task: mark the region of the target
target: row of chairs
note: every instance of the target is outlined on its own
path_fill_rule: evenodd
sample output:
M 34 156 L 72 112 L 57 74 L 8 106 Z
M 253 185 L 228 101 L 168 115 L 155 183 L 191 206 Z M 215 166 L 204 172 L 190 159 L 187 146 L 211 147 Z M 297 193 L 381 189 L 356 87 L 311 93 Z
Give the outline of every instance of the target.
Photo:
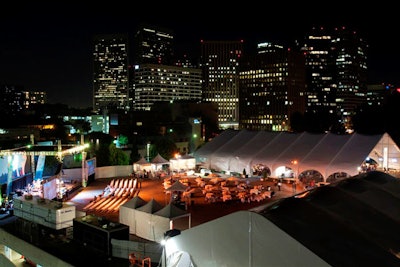
M 130 200 L 127 198 L 120 198 L 112 196 L 110 197 L 100 198 L 96 201 L 93 201 L 86 205 L 83 210 L 86 211 L 97 212 L 101 213 L 102 212 L 108 213 L 109 212 L 114 212 L 118 211 L 120 205 L 124 204 L 127 200 Z
M 112 188 L 136 188 L 137 184 L 137 179 L 129 178 L 124 178 L 120 179 L 112 179 L 109 185 Z
M 94 199 L 83 208 L 84 211 L 97 212 L 97 213 L 106 212 L 117 212 L 119 209 L 119 207 L 129 200 L 138 195 L 140 190 L 138 190 L 137 185 L 137 179 L 129 178 L 124 178 L 122 179 L 114 179 L 106 186 L 101 195 L 94 197 Z

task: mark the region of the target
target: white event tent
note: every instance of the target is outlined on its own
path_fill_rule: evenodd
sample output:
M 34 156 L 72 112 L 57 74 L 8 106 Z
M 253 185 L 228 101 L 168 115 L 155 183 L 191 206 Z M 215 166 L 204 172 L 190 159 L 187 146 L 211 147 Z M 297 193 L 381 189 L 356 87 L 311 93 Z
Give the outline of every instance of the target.
M 170 163 L 169 161 L 165 159 L 159 154 L 158 154 L 150 162 L 146 161 L 147 160 L 142 157 L 136 162 L 134 162 L 133 166 L 133 170 L 138 172 L 141 171 L 157 171 L 162 170 L 164 165 L 169 165 Z
M 173 237 L 166 246 L 167 266 L 173 266 L 168 263 L 176 262 L 175 255 L 181 255 L 177 252 L 186 252 L 190 255 L 191 263 L 197 266 L 217 267 L 222 266 L 284 266 L 301 267 L 305 266 L 326 267 L 331 266 L 300 243 L 280 229 L 273 223 L 256 213 L 248 211 L 239 211 L 231 214 L 181 232 L 181 234 Z
M 163 166 L 165 165 L 169 165 L 170 162 L 162 157 L 160 154 L 157 154 L 151 161 L 152 166 L 154 171 L 162 170 Z
M 372 135 L 365 135 L 356 133 L 341 135 L 331 133 L 315 134 L 306 132 L 300 133 L 236 130 L 228 129 L 194 152 L 193 156 L 196 158 L 196 162 L 206 168 L 218 171 L 227 171 L 241 173 L 246 169 L 246 173 L 251 173 L 255 165 L 262 164 L 268 167 L 272 173 L 279 167 L 285 166 L 295 170 L 296 174 L 311 170 L 319 172 L 325 179 L 334 173 L 345 173 L 349 176 L 358 175 L 361 164 L 368 158 L 373 159 L 381 169 L 392 170 L 400 170 L 400 150 L 388 133 Z
M 138 161 L 134 162 L 133 166 L 133 170 L 136 172 L 143 171 L 151 171 L 152 164 L 148 162 L 142 156 Z
M 119 221 L 124 224 L 129 226 L 129 232 L 142 238 L 153 241 L 160 242 L 164 237 L 164 233 L 174 228 L 173 221 L 183 217 L 188 217 L 188 227 L 191 228 L 191 214 L 177 207 L 171 203 L 165 206 L 163 206 L 153 199 L 146 203 L 144 200 L 139 197 L 135 197 L 121 206 L 119 213 Z
M 129 227 L 130 234 L 135 234 L 136 232 L 136 214 L 135 210 L 140 207 L 146 204 L 147 202 L 138 196 L 135 196 L 130 200 L 121 205 L 119 209 L 119 222 L 123 224 L 128 225 Z
M 187 170 L 194 170 L 196 167 L 196 159 L 192 156 L 188 155 L 184 155 L 177 158 L 171 158 L 169 162 L 170 162 L 170 169 L 174 171 Z

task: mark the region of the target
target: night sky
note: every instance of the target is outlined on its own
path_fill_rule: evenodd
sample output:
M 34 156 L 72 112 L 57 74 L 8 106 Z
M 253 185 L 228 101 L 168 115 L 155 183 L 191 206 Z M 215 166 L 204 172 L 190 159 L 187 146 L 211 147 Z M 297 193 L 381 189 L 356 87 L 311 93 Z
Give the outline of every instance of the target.
M 301 2 L 294 4 L 288 2 L 270 5 L 267 1 L 261 5 L 259 1 L 231 2 L 227 5 L 219 5 L 214 1 L 188 2 L 178 5 L 164 2 L 158 9 L 156 2 L 151 2 L 151 8 L 134 2 L 116 1 L 97 3 L 94 9 L 90 4 L 71 1 L 40 1 L 40 3 L 10 3 L 9 8 L 3 10 L 0 20 L 0 83 L 24 86 L 25 90 L 47 91 L 50 103 L 63 103 L 73 107 L 89 107 L 92 103 L 92 50 L 91 41 L 94 34 L 119 33 L 128 33 L 133 34 L 139 21 L 169 28 L 174 31 L 178 53 L 198 54 L 200 40 L 236 40 L 243 39 L 248 46 L 255 46 L 257 42 L 268 41 L 284 44 L 302 39 L 313 26 L 345 26 L 356 30 L 369 44 L 368 58 L 369 83 L 390 83 L 400 87 L 400 49 L 397 41 L 400 25 L 397 18 L 397 9 L 393 4 L 385 5 L 381 1 L 370 7 L 366 6 L 354 7 L 350 10 L 341 9 L 338 2 L 333 7 L 331 2 L 316 2 L 318 6 L 309 3 Z

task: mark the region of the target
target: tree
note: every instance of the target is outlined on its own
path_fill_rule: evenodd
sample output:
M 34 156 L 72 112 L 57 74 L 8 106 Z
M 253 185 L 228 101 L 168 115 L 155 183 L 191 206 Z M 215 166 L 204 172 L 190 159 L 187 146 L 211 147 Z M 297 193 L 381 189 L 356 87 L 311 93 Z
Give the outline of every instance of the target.
M 118 138 L 119 145 L 122 147 L 126 147 L 127 146 L 129 141 L 128 142 L 128 137 L 126 135 L 120 134 Z
M 154 154 L 154 156 L 158 154 L 157 153 L 161 155 L 164 158 L 169 160 L 169 159 L 174 157 L 174 154 L 178 152 L 177 146 L 176 145 L 170 138 L 166 137 L 162 137 L 155 141 L 155 142 L 154 146 L 151 146 L 152 150 L 152 151 Z M 153 157 L 153 154 L 151 154 L 152 155 Z
M 90 157 L 96 157 L 96 163 L 98 167 L 106 166 L 110 166 L 110 151 L 109 147 L 113 142 L 113 138 L 111 135 L 105 134 L 101 132 L 94 132 L 89 134 L 89 138 L 92 144 L 90 147 L 91 148 L 89 152 L 90 153 Z
M 115 146 L 115 144 L 110 144 L 109 147 L 109 162 L 111 166 L 120 165 L 128 165 L 129 163 L 129 156 L 120 149 Z

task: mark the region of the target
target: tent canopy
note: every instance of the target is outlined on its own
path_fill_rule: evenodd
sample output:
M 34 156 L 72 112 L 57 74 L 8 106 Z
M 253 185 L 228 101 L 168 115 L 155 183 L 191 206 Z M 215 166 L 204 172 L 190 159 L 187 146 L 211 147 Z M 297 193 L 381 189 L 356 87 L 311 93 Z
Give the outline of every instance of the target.
M 178 180 L 179 181 L 174 182 L 171 186 L 164 190 L 169 191 L 178 191 L 183 192 L 187 190 L 188 186 L 187 186 L 183 184 Z
M 169 164 L 169 161 L 165 159 L 159 154 L 157 154 L 156 157 L 154 157 L 151 161 L 152 164 Z
M 189 254 L 194 266 L 206 266 L 211 267 L 230 266 L 234 267 L 245 266 L 285 266 L 302 267 L 306 266 L 321 267 L 326 267 L 330 266 L 319 257 L 290 236 L 260 215 L 247 211 L 239 211 L 186 230 L 179 235 L 172 237 L 173 240 L 171 248 L 167 245 L 166 249 L 168 262 L 173 257 L 174 253 L 185 251 Z
M 147 162 L 145 158 L 141 157 L 137 162 L 134 162 L 133 166 L 133 170 L 136 171 L 143 171 L 143 170 L 147 171 L 151 170 L 151 163 Z
M 148 163 L 144 157 L 142 157 L 136 162 L 134 163 L 140 165 L 146 164 L 149 164 L 149 161 Z
M 132 209 L 135 209 L 142 206 L 146 204 L 147 202 L 140 197 L 138 196 L 134 196 L 134 197 L 120 206 L 120 207 L 124 207 Z
M 359 174 L 359 168 L 366 159 L 370 158 L 378 162 L 381 168 L 400 170 L 400 149 L 388 134 L 366 135 L 356 133 L 343 135 L 339 135 L 331 133 L 315 134 L 306 132 L 300 133 L 236 130 L 228 129 L 193 153 L 197 162 L 202 164 L 206 168 L 221 171 L 226 171 L 242 173 L 245 168 L 247 173 L 252 173 L 254 166 L 262 164 L 270 169 L 272 174 L 280 167 L 288 167 L 298 174 L 312 170 L 318 171 L 325 179 L 329 176 L 336 173 L 346 173 L 349 177 Z
M 142 211 L 147 213 L 152 214 L 161 209 L 162 209 L 163 206 L 159 203 L 153 198 L 154 199 L 152 199 L 144 205 L 135 209 L 139 210 L 137 211 Z
M 190 213 L 187 212 L 175 206 L 174 204 L 170 203 L 160 210 L 154 213 L 154 215 L 156 215 L 167 218 L 172 219 L 174 219 L 182 217 L 190 216 Z
M 188 227 L 191 228 L 191 214 L 177 207 L 171 203 L 164 207 L 153 199 L 147 203 L 138 197 L 127 202 L 123 205 L 121 205 L 119 215 L 120 222 L 129 226 L 129 232 L 140 237 L 148 240 L 160 242 L 164 237 L 164 233 L 168 230 L 173 229 L 173 221 L 183 217 L 188 217 Z

